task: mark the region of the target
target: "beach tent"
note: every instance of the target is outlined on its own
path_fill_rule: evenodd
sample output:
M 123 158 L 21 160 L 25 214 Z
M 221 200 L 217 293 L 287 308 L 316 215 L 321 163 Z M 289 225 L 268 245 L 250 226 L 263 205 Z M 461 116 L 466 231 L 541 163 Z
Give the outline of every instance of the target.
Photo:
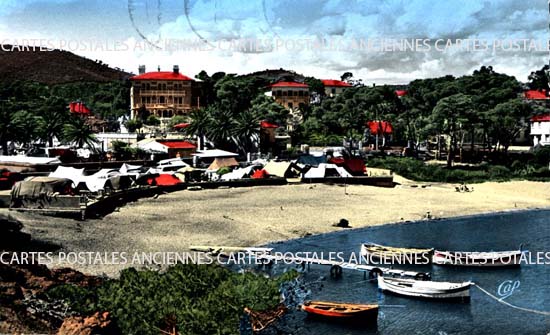
M 238 154 L 218 149 L 212 149 L 208 150 L 196 150 L 198 151 L 192 155 L 202 159 L 203 158 L 217 158 L 232 157 L 236 157 L 239 155 Z
M 150 153 L 168 153 L 168 147 L 160 143 L 154 138 L 147 138 L 149 139 L 144 139 L 134 144 L 132 144 L 132 147 L 135 147 Z
M 318 164 L 326 163 L 326 157 L 324 156 L 303 155 L 302 155 L 301 154 L 296 161 L 296 163 L 309 166 L 317 167 L 320 165 Z
M 313 167 L 304 174 L 304 178 L 314 178 L 337 177 L 351 177 L 353 176 L 342 167 L 337 166 L 334 164 L 330 164 L 322 163 L 317 167 Z
M 269 176 L 269 174 L 263 169 L 259 170 L 257 170 L 253 173 L 252 178 L 253 179 L 261 179 L 268 178 Z
M 113 177 L 120 175 L 120 172 L 114 169 L 101 169 L 96 173 L 92 175 L 88 176 L 84 176 L 83 179 L 88 190 L 94 192 L 105 189 L 105 185 L 108 183 L 111 184 L 109 180 Z
M 289 178 L 295 176 L 297 172 L 301 170 L 296 164 L 289 162 L 280 162 L 270 161 L 264 166 L 264 170 L 270 175 L 285 178 Z
M 119 170 L 121 174 L 133 174 L 140 173 L 141 171 L 142 166 L 138 165 L 132 165 L 125 163 L 124 163 Z
M 53 203 L 60 204 L 65 201 L 57 195 L 74 195 L 74 190 L 71 183 L 73 183 L 70 179 L 47 177 L 28 177 L 23 181 L 17 182 L 13 187 L 11 193 L 11 200 L 10 207 L 15 208 L 19 208 L 23 207 L 28 208 L 47 208 Z
M 338 157 L 330 159 L 329 163 L 345 168 L 349 173 L 355 176 L 359 176 L 364 175 L 365 171 L 365 164 L 363 159 L 358 157 L 354 157 L 346 159 L 342 157 Z
M 172 174 L 161 174 L 157 175 L 152 175 L 148 177 L 146 177 L 147 179 L 147 184 L 155 186 L 171 186 L 182 183 L 182 181 L 176 176 Z
M 81 182 L 85 182 L 84 169 L 77 169 L 72 167 L 58 166 L 56 170 L 48 175 L 48 177 L 70 179 L 73 183 L 73 187 L 77 187 Z
M 88 190 L 93 192 L 97 192 L 100 190 L 104 190 L 107 188 L 114 190 L 127 189 L 132 185 L 132 176 L 127 174 L 121 174 L 118 170 L 112 169 L 102 169 L 94 174 L 89 176 L 85 176 L 84 179 L 85 184 Z
M 223 167 L 230 167 L 237 166 L 239 165 L 235 158 L 231 157 L 226 157 L 224 158 L 216 158 L 208 168 L 207 170 L 216 171 Z
M 221 176 L 220 180 L 236 180 L 249 177 L 252 175 L 255 169 L 261 169 L 261 166 L 256 165 L 252 165 L 244 168 L 239 168 L 232 171 Z

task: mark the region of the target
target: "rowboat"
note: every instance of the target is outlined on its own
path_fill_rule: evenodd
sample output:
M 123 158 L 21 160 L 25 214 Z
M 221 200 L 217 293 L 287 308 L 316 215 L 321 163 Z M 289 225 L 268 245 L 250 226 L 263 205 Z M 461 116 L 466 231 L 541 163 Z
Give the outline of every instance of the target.
M 383 291 L 387 291 L 399 295 L 411 297 L 437 299 L 461 299 L 468 302 L 470 295 L 470 286 L 474 283 L 470 282 L 447 282 L 421 281 L 410 279 L 386 278 L 388 277 L 378 276 L 378 288 Z
M 468 252 L 446 251 L 441 251 L 435 250 L 433 257 L 433 263 L 440 265 L 468 266 L 477 267 L 503 267 L 520 266 L 522 250 L 491 252 Z
M 433 248 L 428 249 L 412 248 L 403 248 L 384 246 L 372 243 L 362 243 L 361 248 L 361 256 L 367 260 L 377 259 L 383 261 L 384 263 L 411 264 L 428 264 L 431 262 L 432 254 L 434 250 Z
M 342 303 L 318 301 L 306 301 L 301 307 L 301 309 L 311 315 L 342 320 L 343 319 L 360 319 L 366 321 L 372 321 L 377 319 L 379 306 L 376 304 L 362 304 Z

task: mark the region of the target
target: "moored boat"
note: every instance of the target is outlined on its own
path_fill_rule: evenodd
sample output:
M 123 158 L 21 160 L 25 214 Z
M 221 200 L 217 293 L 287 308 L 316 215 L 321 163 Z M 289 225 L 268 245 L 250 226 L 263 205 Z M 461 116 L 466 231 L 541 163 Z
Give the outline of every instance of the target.
M 447 282 L 421 281 L 409 279 L 387 278 L 388 277 L 378 276 L 378 288 L 383 291 L 388 291 L 395 294 L 410 297 L 436 299 L 459 299 L 464 301 L 468 301 L 470 296 L 470 286 L 474 283 L 470 282 Z
M 482 267 L 503 267 L 520 266 L 522 250 L 490 252 L 470 252 L 448 251 L 443 251 L 435 250 L 432 260 L 434 264 L 443 265 L 463 266 Z
M 343 303 L 319 301 L 306 301 L 301 307 L 301 309 L 311 315 L 313 315 L 327 318 L 340 319 L 360 319 L 364 321 L 372 321 L 377 319 L 379 306 L 376 304 L 363 304 Z
M 416 248 L 404 248 L 385 246 L 372 243 L 362 243 L 361 248 L 361 256 L 367 260 L 376 259 L 385 263 L 398 264 L 428 264 L 431 262 L 432 254 L 434 250 L 433 248 L 428 249 Z

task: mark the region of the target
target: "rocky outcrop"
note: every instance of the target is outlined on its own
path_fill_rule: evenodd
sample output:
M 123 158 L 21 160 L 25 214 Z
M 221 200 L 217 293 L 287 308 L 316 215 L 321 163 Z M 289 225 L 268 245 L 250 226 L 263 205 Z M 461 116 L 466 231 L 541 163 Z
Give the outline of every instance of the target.
M 87 317 L 76 316 L 67 318 L 59 329 L 56 335 L 117 335 L 121 334 L 120 330 L 112 320 L 108 312 L 97 312 L 91 316 Z

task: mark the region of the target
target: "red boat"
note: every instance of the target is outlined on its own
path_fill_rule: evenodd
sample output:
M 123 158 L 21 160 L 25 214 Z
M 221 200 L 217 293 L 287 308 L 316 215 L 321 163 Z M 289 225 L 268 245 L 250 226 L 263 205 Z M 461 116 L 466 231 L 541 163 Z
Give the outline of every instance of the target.
M 376 320 L 378 315 L 378 310 L 379 306 L 376 304 L 361 304 L 341 303 L 317 301 L 310 301 L 304 303 L 301 308 L 304 311 L 312 315 L 320 316 L 328 318 L 341 319 L 351 319 L 360 318 L 364 320 Z

